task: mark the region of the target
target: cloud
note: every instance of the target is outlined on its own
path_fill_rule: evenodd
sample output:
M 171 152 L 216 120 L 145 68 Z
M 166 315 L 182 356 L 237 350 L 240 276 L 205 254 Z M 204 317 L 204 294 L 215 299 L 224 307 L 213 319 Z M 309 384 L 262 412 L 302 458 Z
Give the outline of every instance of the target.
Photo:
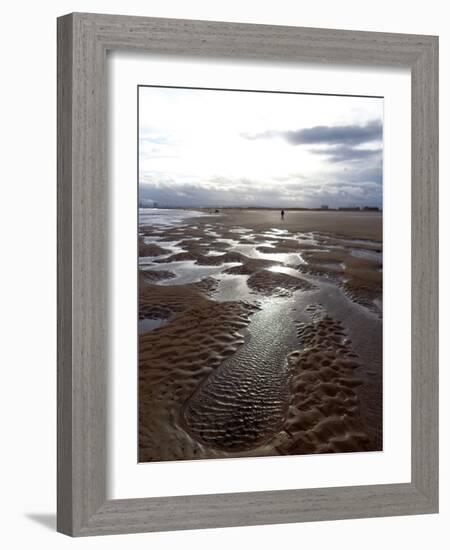
M 354 146 L 382 140 L 382 125 L 381 121 L 375 120 L 363 125 L 320 126 L 295 130 L 278 131 L 272 130 L 256 134 L 242 134 L 245 138 L 253 140 L 280 137 L 284 139 L 292 145 L 345 145 Z
M 373 149 L 363 148 L 359 148 L 343 145 L 338 146 L 334 146 L 323 149 L 310 149 L 311 153 L 327 156 L 330 162 L 348 162 L 374 160 L 379 160 L 381 163 L 382 153 L 382 149 L 380 148 Z
M 173 142 L 170 136 L 161 133 L 155 132 L 149 131 L 151 130 L 139 128 L 139 141 L 141 145 L 146 143 L 164 145 L 172 144 Z
M 139 196 L 141 201 L 149 200 L 158 202 L 160 206 L 185 207 L 211 207 L 254 206 L 280 208 L 285 207 L 316 207 L 324 203 L 328 204 L 332 207 L 355 205 L 372 205 L 381 206 L 381 197 L 382 183 L 378 181 L 327 181 L 313 185 L 305 185 L 292 174 L 292 181 L 283 183 L 275 181 L 262 181 L 249 179 L 220 177 L 220 184 L 218 178 L 200 183 L 186 182 L 165 182 L 161 179 L 157 182 L 141 182 Z

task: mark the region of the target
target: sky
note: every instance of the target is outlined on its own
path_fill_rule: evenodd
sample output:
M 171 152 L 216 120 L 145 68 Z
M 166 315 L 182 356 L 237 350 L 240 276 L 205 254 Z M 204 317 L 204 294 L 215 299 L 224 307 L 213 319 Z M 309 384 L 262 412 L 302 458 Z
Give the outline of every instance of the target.
M 139 87 L 139 198 L 141 203 L 157 202 L 159 206 L 198 207 L 254 206 L 281 208 L 308 207 L 382 206 L 382 138 L 383 99 L 377 98 L 209 90 Z

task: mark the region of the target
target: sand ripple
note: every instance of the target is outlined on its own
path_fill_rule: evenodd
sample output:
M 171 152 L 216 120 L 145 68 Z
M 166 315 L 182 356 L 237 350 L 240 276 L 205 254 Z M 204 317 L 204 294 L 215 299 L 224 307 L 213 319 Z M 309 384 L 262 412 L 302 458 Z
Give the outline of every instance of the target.
M 287 313 L 286 301 L 282 300 L 252 315 L 251 328 L 251 336 L 241 348 L 212 373 L 186 403 L 183 416 L 187 428 L 193 437 L 208 446 L 226 451 L 234 451 L 250 449 L 260 445 L 275 435 L 280 429 L 286 416 L 289 399 L 290 366 L 287 360 L 287 338 L 293 330 L 292 322 Z M 266 340 L 269 330 L 271 335 L 270 343 Z
M 291 383 L 291 396 L 288 415 L 284 428 L 288 436 L 277 448 L 282 454 L 294 454 L 361 451 L 369 449 L 370 441 L 360 416 L 359 400 L 355 389 L 364 382 L 354 372 L 360 365 L 357 355 L 353 352 L 351 342 L 346 335 L 343 325 L 327 315 L 323 319 L 310 323 L 300 323 L 298 329 L 298 335 L 303 349 L 289 354 L 288 361 L 295 371 Z
M 151 311 L 164 311 L 175 315 L 167 325 L 140 336 L 139 347 L 139 461 L 153 461 L 196 458 L 204 455 L 201 445 L 190 438 L 180 424 L 182 405 L 207 376 L 229 356 L 233 354 L 244 341 L 241 331 L 249 322 L 249 315 L 256 310 L 254 306 L 237 302 L 212 302 L 202 295 L 198 289 L 186 286 L 181 291 L 173 287 L 145 285 L 141 297 L 141 306 Z

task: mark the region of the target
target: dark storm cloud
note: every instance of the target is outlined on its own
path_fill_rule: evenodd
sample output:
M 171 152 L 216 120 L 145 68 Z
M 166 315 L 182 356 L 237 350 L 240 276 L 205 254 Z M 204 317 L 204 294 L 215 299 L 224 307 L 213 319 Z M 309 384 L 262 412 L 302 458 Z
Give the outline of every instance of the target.
M 382 149 L 379 148 L 375 149 L 362 149 L 344 145 L 325 148 L 326 149 L 310 149 L 311 153 L 327 156 L 330 162 L 349 162 L 358 161 L 379 160 L 381 161 Z
M 295 145 L 300 144 L 313 144 L 336 145 L 344 144 L 355 145 L 381 140 L 382 136 L 382 126 L 380 121 L 374 121 L 362 126 L 357 125 L 337 126 L 318 126 L 295 131 L 285 132 L 285 139 L 290 143 Z
M 271 130 L 257 134 L 244 134 L 243 137 L 250 139 L 259 139 L 279 137 L 283 138 L 289 143 L 293 145 L 329 145 L 327 146 L 340 145 L 356 146 L 366 143 L 382 140 L 382 126 L 381 121 L 374 120 L 364 125 L 321 126 L 285 131 L 279 131 Z

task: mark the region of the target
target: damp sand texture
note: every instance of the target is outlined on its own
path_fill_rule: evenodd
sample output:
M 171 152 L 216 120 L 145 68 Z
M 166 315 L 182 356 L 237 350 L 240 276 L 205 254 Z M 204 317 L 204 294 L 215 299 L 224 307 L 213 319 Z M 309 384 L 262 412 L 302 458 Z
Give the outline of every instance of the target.
M 139 462 L 261 456 L 377 451 L 382 450 L 382 216 L 380 212 L 287 211 L 283 221 L 278 210 L 257 209 L 249 210 L 225 209 L 213 214 L 205 210 L 141 209 L 139 219 Z

